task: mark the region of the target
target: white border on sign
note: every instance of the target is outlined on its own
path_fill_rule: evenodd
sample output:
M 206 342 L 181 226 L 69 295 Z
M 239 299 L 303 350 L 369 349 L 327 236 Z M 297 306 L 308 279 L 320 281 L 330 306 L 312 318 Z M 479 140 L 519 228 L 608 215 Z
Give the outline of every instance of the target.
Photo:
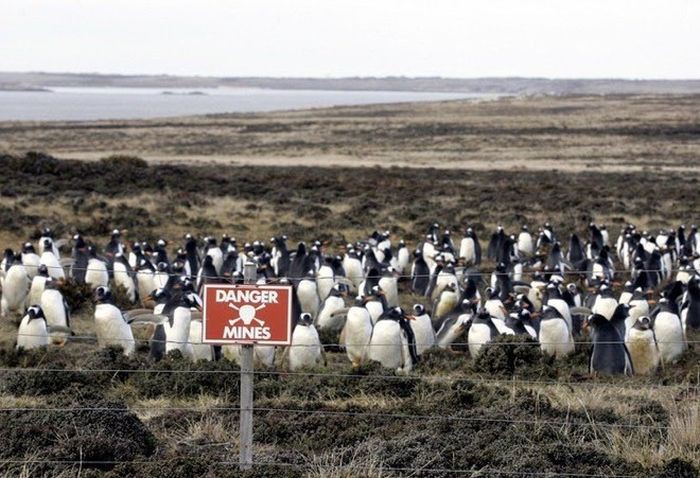
M 245 284 L 205 284 L 203 292 L 202 323 L 203 323 L 202 334 L 202 343 L 216 345 L 275 345 L 286 346 L 291 344 L 292 326 L 292 295 L 294 292 L 291 285 L 267 285 Z M 207 294 L 210 289 L 256 289 L 279 290 L 288 290 L 287 335 L 286 341 L 266 341 L 268 340 L 255 341 L 234 339 L 220 340 L 206 340 L 206 328 L 207 324 L 206 315 Z

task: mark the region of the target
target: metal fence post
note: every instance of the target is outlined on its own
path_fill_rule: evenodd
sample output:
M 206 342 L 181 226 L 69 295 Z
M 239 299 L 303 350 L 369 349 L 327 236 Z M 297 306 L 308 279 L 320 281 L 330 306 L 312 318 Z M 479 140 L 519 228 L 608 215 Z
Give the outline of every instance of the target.
M 241 345 L 241 354 L 240 397 L 240 456 L 239 461 L 240 470 L 248 470 L 252 468 L 253 458 L 253 423 L 254 373 L 254 345 Z M 244 267 L 244 284 L 255 284 L 257 277 L 257 265 L 253 262 L 247 261 Z

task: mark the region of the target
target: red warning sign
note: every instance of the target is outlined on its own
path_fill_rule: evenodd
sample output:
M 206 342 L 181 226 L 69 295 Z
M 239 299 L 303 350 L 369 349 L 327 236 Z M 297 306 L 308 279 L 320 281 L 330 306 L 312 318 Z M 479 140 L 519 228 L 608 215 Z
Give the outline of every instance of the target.
M 204 285 L 203 326 L 203 342 L 218 344 L 248 344 L 257 343 L 273 345 L 289 345 L 291 341 L 291 318 L 292 290 L 291 286 L 269 285 Z

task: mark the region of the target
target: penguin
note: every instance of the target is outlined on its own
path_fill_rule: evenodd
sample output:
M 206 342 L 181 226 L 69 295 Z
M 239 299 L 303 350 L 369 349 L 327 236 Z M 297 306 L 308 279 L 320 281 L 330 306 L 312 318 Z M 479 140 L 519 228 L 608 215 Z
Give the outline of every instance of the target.
M 381 272 L 381 276 L 378 282 L 379 287 L 384 291 L 388 307 L 399 307 L 398 280 L 393 268 L 389 267 L 390 268 L 384 268 Z
M 212 264 L 218 275 L 223 265 L 224 255 L 222 250 L 219 246 L 216 239 L 217 238 L 209 237 L 204 240 L 206 241 L 205 248 L 206 248 L 205 257 L 208 256 L 212 258 Z
M 54 232 L 48 227 L 43 230 L 38 242 L 38 252 L 40 256 L 48 250 L 48 251 L 52 252 L 55 257 L 60 258 L 60 254 L 58 246 L 55 241 Z
M 115 284 L 123 287 L 127 294 L 128 299 L 132 304 L 136 303 L 138 296 L 138 292 L 135 281 L 136 276 L 123 253 L 118 253 L 114 256 L 113 269 L 113 280 Z
M 193 361 L 198 361 L 202 360 L 207 361 L 216 361 L 220 359 L 221 353 L 221 346 L 219 346 L 202 343 L 203 331 L 203 323 L 201 318 L 195 316 L 193 311 L 193 316 L 190 322 L 189 336 L 188 338 L 191 348 L 191 357 Z
M 517 239 L 517 248 L 518 252 L 526 257 L 531 257 L 534 253 L 534 244 L 532 236 L 530 233 L 527 225 L 523 225 Z
M 192 353 L 189 339 L 192 316 L 192 307 L 201 311 L 201 302 L 198 296 L 194 292 L 185 290 L 176 292 L 169 301 L 165 304 L 161 313 L 166 319 L 163 323 L 166 340 L 165 353 L 175 350 L 180 350 L 185 357 L 192 358 Z
M 658 345 L 660 351 L 662 363 L 675 363 L 678 359 L 688 347 L 685 332 L 680 318 L 677 314 L 677 307 L 666 298 L 661 298 L 651 316 L 653 330 L 656 336 Z
M 407 322 L 414 317 L 407 316 L 399 306 L 387 310 L 375 324 L 368 348 L 369 350 L 368 356 L 369 360 L 376 361 L 386 368 L 394 369 L 399 373 L 407 373 L 411 371 L 418 360 L 413 332 Z
M 204 286 L 208 284 L 217 284 L 222 282 L 220 279 L 218 271 L 215 266 L 213 256 L 207 254 L 204 258 L 201 267 L 197 273 L 196 286 L 196 290 L 201 296 L 203 293 Z M 156 278 L 155 287 L 164 287 L 160 284 L 162 281 L 160 274 L 156 274 Z M 222 268 L 223 270 L 223 263 Z
M 537 340 L 537 332 L 532 324 L 532 321 L 530 311 L 526 309 L 519 309 L 521 310 L 509 314 L 505 321 L 505 326 L 509 328 L 514 335 L 526 336 L 531 338 Z
M 198 271 L 200 267 L 200 258 L 197 249 L 197 240 L 192 234 L 188 233 L 184 237 L 185 241 L 185 245 L 186 261 L 187 261 L 186 268 L 187 274 L 190 278 L 194 278 Z
M 305 277 L 298 282 L 296 288 L 296 292 L 302 312 L 311 314 L 313 318 L 317 317 L 320 306 L 320 301 L 317 289 L 317 284 L 312 270 L 310 270 Z
M 41 296 L 40 305 L 49 328 L 70 329 L 70 310 L 64 298 L 59 289 L 59 283 L 54 279 L 45 281 L 44 291 Z M 51 332 L 51 342 L 57 345 L 64 345 L 67 339 L 66 333 L 59 332 L 55 334 Z
M 631 359 L 635 374 L 642 375 L 648 375 L 652 374 L 657 370 L 660 360 L 660 353 L 655 335 L 651 325 L 651 319 L 647 316 L 642 316 L 637 319 L 627 333 L 625 342 Z
M 592 347 L 589 360 L 589 373 L 594 374 L 599 373 L 613 375 L 617 374 L 634 375 L 634 370 L 630 354 L 620 333 L 620 324 L 615 320 L 619 320 L 616 316 L 613 321 L 600 314 L 592 314 L 587 321 L 588 325 L 591 330 L 591 334 Z
M 404 275 L 407 271 L 410 260 L 410 254 L 408 249 L 406 246 L 405 242 L 402 238 L 399 242 L 398 249 L 396 255 L 396 263 L 394 267 L 396 271 L 400 276 Z
M 27 297 L 27 307 L 37 305 L 41 303 L 41 296 L 44 290 L 46 281 L 50 279 L 48 272 L 48 268 L 44 265 L 40 265 L 38 269 L 38 273 L 32 280 L 28 296 Z M 43 311 L 42 314 L 43 317 Z
M 456 308 L 459 303 L 460 294 L 456 283 L 449 283 L 442 291 L 434 303 L 432 311 L 432 319 L 434 328 L 438 330 L 442 324 L 442 320 Z
M 156 267 L 153 274 L 153 283 L 156 288 L 168 288 L 174 283 L 171 280 L 171 276 L 175 281 L 175 276 L 171 275 L 171 274 L 168 262 L 162 261 L 156 263 Z
M 377 321 L 389 308 L 384 293 L 378 285 L 372 288 L 371 294 L 365 297 L 365 308 L 368 310 L 373 326 Z
M 359 368 L 366 361 L 367 355 L 367 347 L 371 338 L 373 329 L 373 323 L 369 312 L 365 306 L 366 298 L 357 297 L 354 304 L 347 310 L 345 325 L 343 330 L 341 343 L 345 346 L 346 354 L 354 369 Z
M 155 269 L 152 263 L 144 257 L 141 257 L 140 261 L 135 268 L 136 275 L 137 279 L 136 283 L 138 291 L 138 295 L 142 300 L 143 306 L 154 290 L 157 290 L 156 284 L 154 278 Z
M 24 316 L 21 321 L 18 331 L 16 349 L 21 349 L 28 350 L 36 348 L 47 347 L 49 343 L 49 335 L 45 318 L 42 310 L 40 306 L 36 305 L 28 308 Z
M 625 321 L 625 329 L 627 333 L 636 321 L 643 316 L 648 316 L 650 312 L 649 305 L 645 295 L 639 287 L 633 293 L 631 300 L 629 302 L 629 313 L 627 318 Z
M 118 346 L 122 348 L 124 355 L 132 355 L 135 350 L 135 342 L 131 328 L 127 321 L 118 307 L 114 305 L 112 295 L 109 288 L 103 286 L 99 286 L 95 289 L 94 296 L 95 305 L 94 320 L 95 330 L 97 338 L 98 346 L 103 348 L 111 346 Z
M 277 277 L 286 277 L 288 273 L 290 261 L 290 254 L 287 248 L 286 240 L 288 239 L 286 235 L 276 237 L 272 237 L 270 241 L 273 246 L 271 254 L 272 256 L 271 262 L 274 272 Z
M 11 313 L 21 313 L 25 307 L 25 302 L 29 291 L 30 281 L 27 271 L 22 261 L 21 254 L 15 254 L 10 250 L 6 250 L 4 264 L 4 277 L 2 283 L 2 297 L 0 300 L 0 312 L 3 317 L 7 317 Z
M 417 249 L 414 253 L 414 260 L 411 272 L 411 289 L 414 294 L 419 295 L 426 295 L 430 281 L 430 277 L 431 273 L 428 264 L 425 259 L 421 250 Z
M 306 244 L 303 242 L 298 243 L 296 252 L 291 255 L 291 260 L 289 268 L 289 277 L 293 284 L 297 285 L 299 281 L 306 276 L 309 270 L 311 270 L 315 273 L 315 268 L 313 258 L 307 253 Z
M 618 300 L 619 303 L 629 304 L 632 299 L 635 290 L 634 285 L 631 281 L 626 281 L 623 286 L 623 291 L 622 291 Z
M 474 359 L 479 355 L 485 344 L 489 343 L 499 334 L 498 330 L 494 324 L 491 316 L 485 309 L 481 309 L 468 323 L 468 328 L 467 339 L 470 356 Z
M 41 263 L 39 255 L 35 251 L 34 247 L 31 242 L 28 242 L 23 245 L 21 252 L 21 261 L 25 268 L 31 281 L 37 274 L 37 270 Z
M 566 321 L 555 307 L 544 306 L 540 320 L 538 339 L 542 352 L 556 358 L 560 358 L 571 354 L 574 350 L 575 346 L 571 330 Z
M 546 289 L 547 297 L 546 304 L 548 307 L 556 309 L 559 314 L 565 321 L 568 329 L 573 332 L 573 321 L 569 304 L 564 299 L 558 287 L 554 284 L 549 284 Z
M 79 284 L 85 283 L 85 278 L 88 267 L 89 256 L 88 247 L 84 240 L 80 234 L 77 234 L 73 236 L 74 243 L 72 253 L 72 263 L 69 272 L 71 277 Z
M 319 364 L 322 359 L 322 348 L 318 332 L 313 324 L 313 319 L 311 315 L 307 313 L 302 313 L 297 324 L 294 328 L 288 355 L 290 371 L 296 371 L 305 368 L 313 367 Z
M 60 263 L 59 256 L 54 253 L 54 245 L 52 240 L 47 238 L 48 239 L 44 239 L 44 251 L 40 257 L 40 263 L 46 265 L 49 271 L 50 276 L 55 279 L 65 279 L 65 273 L 63 268 Z
M 609 321 L 612 317 L 618 305 L 617 301 L 614 297 L 612 288 L 606 284 L 602 284 L 599 289 L 598 294 L 591 309 L 592 313 L 604 316 Z
M 432 325 L 431 319 L 425 308 L 422 304 L 415 304 L 413 307 L 413 319 L 409 323 L 415 337 L 416 352 L 419 357 L 427 350 L 434 346 L 436 341 L 436 335 Z
M 362 265 L 355 248 L 350 244 L 343 258 L 343 267 L 346 273 L 346 277 L 351 281 L 354 286 L 353 292 L 359 291 L 359 287 L 363 280 L 364 279 Z
M 465 333 L 474 313 L 474 309 L 475 305 L 469 300 L 464 300 L 460 303 L 460 307 L 449 315 L 442 323 L 439 329 L 435 335 L 434 341 L 439 348 L 447 349 Z
M 107 265 L 104 261 L 97 257 L 96 248 L 92 245 L 88 247 L 89 257 L 87 271 L 85 275 L 85 282 L 90 286 L 93 291 L 98 287 L 107 287 L 109 282 L 109 275 Z
M 685 332 L 692 330 L 700 330 L 700 277 L 694 276 L 687 282 L 687 294 L 688 298 L 681 312 L 681 317 Z
M 329 295 L 331 290 L 335 284 L 335 274 L 332 265 L 333 257 L 326 257 L 318 270 L 316 277 L 316 281 L 319 298 L 323 301 Z
M 486 296 L 487 298 L 484 304 L 484 309 L 489 313 L 492 318 L 504 321 L 507 315 L 507 312 L 503 303 L 499 297 L 500 293 L 498 289 L 494 289 L 489 287 L 485 291 Z
M 323 302 L 315 321 L 315 323 L 320 331 L 328 330 L 334 333 L 340 333 L 343 327 L 342 317 L 336 314 L 344 309 L 345 309 L 344 295 L 336 284 L 331 290 L 329 294 Z

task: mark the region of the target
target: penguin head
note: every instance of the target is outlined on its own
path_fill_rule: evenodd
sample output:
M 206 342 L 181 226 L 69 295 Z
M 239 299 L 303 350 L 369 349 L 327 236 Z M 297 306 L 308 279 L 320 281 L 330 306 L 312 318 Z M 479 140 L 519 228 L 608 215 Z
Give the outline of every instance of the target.
M 46 320 L 42 309 L 39 305 L 33 305 L 27 309 L 27 317 L 28 315 L 30 321 L 36 319 L 41 319 Z
M 157 247 L 162 249 L 166 247 L 167 243 L 164 239 L 163 240 L 162 238 L 157 241 Z
M 100 286 L 95 289 L 94 296 L 94 300 L 96 304 L 107 303 L 112 300 L 112 296 L 111 292 L 109 288 L 104 286 Z
M 642 316 L 637 319 L 634 325 L 634 328 L 638 330 L 650 330 L 652 326 L 651 325 L 651 319 L 647 316 Z
M 425 314 L 426 313 L 424 304 L 417 304 L 413 305 L 413 310 L 415 315 L 417 316 L 421 316 Z
M 159 262 L 156 267 L 159 272 L 167 272 L 168 270 L 168 264 L 165 262 Z
M 44 264 L 42 264 L 38 266 L 37 271 L 38 275 L 43 277 L 47 277 L 49 276 L 48 267 Z
M 529 232 L 529 229 L 527 225 L 522 225 L 521 230 L 524 232 Z
M 90 257 L 95 258 L 97 257 L 97 253 L 96 249 L 94 245 L 89 245 L 88 248 L 88 253 Z
M 27 242 L 23 245 L 22 249 L 22 253 L 28 254 L 29 253 L 34 253 L 35 251 L 33 244 L 31 242 Z
M 312 325 L 313 321 L 311 314 L 307 313 L 301 313 L 299 317 L 298 325 L 307 326 L 308 326 Z
M 111 238 L 114 239 L 119 239 L 121 235 L 121 233 L 119 229 L 114 229 L 111 234 Z
M 568 292 L 574 295 L 578 294 L 578 289 L 575 283 L 570 283 L 566 285 L 566 290 L 567 288 Z
M 51 250 L 52 248 L 52 240 L 49 238 L 45 238 L 43 242 L 44 248 L 46 250 Z
M 187 291 L 183 296 L 183 304 L 188 307 L 193 308 L 200 310 L 202 309 L 202 303 L 201 299 L 198 294 L 192 291 Z

